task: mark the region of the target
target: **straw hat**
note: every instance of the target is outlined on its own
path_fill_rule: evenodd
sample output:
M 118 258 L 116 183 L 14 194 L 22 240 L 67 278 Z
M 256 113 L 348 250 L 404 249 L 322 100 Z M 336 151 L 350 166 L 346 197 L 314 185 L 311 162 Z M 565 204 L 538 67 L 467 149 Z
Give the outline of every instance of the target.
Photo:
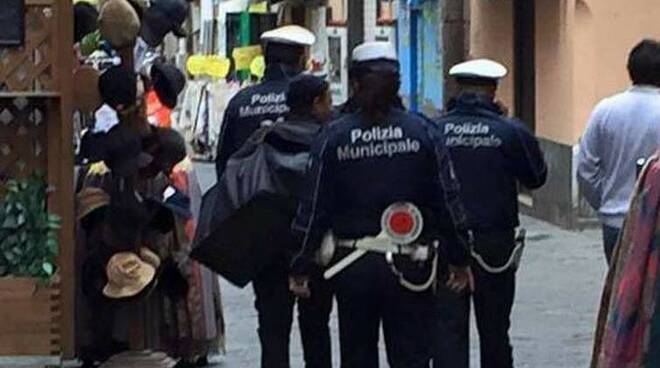
M 84 113 L 91 113 L 97 110 L 102 104 L 101 96 L 98 88 L 100 73 L 93 66 L 85 65 L 80 67 L 75 71 L 73 76 L 74 90 L 74 104 L 77 109 Z
M 107 263 L 106 270 L 108 281 L 103 290 L 103 294 L 107 297 L 114 299 L 119 299 L 132 297 L 138 294 L 148 286 L 154 279 L 156 270 L 154 266 L 142 260 L 139 256 L 132 252 L 122 252 L 114 255 Z
M 141 247 L 139 252 L 140 254 L 140 258 L 157 269 L 161 266 L 161 261 L 159 257 L 152 251 L 148 248 L 144 247 Z

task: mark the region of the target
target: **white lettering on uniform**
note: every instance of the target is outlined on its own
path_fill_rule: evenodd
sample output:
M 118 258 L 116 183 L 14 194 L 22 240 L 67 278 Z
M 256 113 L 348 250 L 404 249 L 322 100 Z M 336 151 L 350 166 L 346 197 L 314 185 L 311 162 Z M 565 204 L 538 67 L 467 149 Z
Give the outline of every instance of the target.
M 250 104 L 241 106 L 239 109 L 239 117 L 243 118 L 247 117 L 272 114 L 277 115 L 285 115 L 290 110 L 286 104 L 286 93 L 281 93 L 255 94 L 251 96 Z
M 368 129 L 353 129 L 350 133 L 350 139 L 351 143 L 337 148 L 337 156 L 339 161 L 378 157 L 386 157 L 390 158 L 396 155 L 403 154 L 418 153 L 421 148 L 421 144 L 418 140 L 411 138 L 404 138 L 404 130 L 400 127 L 387 126 L 387 127 L 376 126 Z
M 446 142 L 446 147 L 455 147 L 482 148 L 480 147 L 491 148 L 502 146 L 502 139 L 496 135 L 491 133 L 490 127 L 486 124 L 480 123 L 465 122 L 465 123 L 456 124 L 450 123 L 445 125 L 444 132 L 447 137 Z

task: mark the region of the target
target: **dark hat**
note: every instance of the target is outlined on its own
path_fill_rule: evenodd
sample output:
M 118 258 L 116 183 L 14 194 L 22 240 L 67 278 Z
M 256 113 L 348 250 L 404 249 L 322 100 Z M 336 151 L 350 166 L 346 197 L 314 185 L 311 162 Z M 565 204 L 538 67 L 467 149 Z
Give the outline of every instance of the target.
M 328 86 L 328 84 L 324 79 L 308 74 L 302 74 L 293 78 L 290 83 L 287 95 L 287 104 L 290 109 L 294 110 L 302 108 L 310 108 L 314 102 L 314 100 L 322 94 Z
M 73 5 L 74 15 L 74 43 L 78 43 L 84 36 L 97 30 L 98 28 L 98 21 L 99 13 L 93 5 L 85 2 L 79 2 Z
M 120 66 L 114 66 L 106 70 L 100 77 L 98 86 L 101 97 L 104 103 L 115 109 L 121 106 L 126 107 L 134 105 L 137 99 L 137 77 L 135 73 L 126 67 Z
M 154 89 L 160 101 L 166 106 L 170 108 L 175 108 L 177 104 L 179 95 L 184 89 L 186 82 L 186 76 L 175 65 L 166 63 L 156 62 L 152 67 L 150 72 L 151 76 L 151 81 L 154 87 Z
M 161 44 L 165 35 L 171 32 L 176 36 L 183 37 L 187 34 L 182 28 L 182 24 L 188 16 L 190 5 L 184 0 L 156 0 L 145 12 L 143 18 L 143 22 L 140 34 L 145 42 L 150 46 L 155 47 Z
M 99 140 L 99 144 L 102 146 L 103 160 L 114 175 L 121 177 L 128 177 L 137 174 L 140 168 L 146 167 L 153 160 L 152 156 L 142 151 L 141 136 L 124 124 L 120 123 L 114 127 Z

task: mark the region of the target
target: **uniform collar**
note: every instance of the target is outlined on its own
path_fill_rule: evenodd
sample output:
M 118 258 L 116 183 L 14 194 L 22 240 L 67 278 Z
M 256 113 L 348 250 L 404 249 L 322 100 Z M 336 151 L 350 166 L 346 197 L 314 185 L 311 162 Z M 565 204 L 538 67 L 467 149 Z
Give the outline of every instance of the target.
M 346 102 L 338 107 L 339 112 L 344 114 L 348 114 L 357 112 L 360 108 L 355 97 L 351 95 Z M 400 96 L 396 96 L 393 107 L 400 110 L 405 110 L 405 105 L 404 107 L 403 101 Z
M 503 113 L 499 106 L 492 101 L 487 95 L 471 92 L 463 92 L 449 101 L 447 105 L 447 112 L 470 111 L 480 110 L 492 114 L 502 115 Z
M 285 64 L 271 64 L 266 67 L 264 74 L 264 81 L 274 81 L 285 80 L 290 79 L 301 73 L 300 68 L 293 67 Z

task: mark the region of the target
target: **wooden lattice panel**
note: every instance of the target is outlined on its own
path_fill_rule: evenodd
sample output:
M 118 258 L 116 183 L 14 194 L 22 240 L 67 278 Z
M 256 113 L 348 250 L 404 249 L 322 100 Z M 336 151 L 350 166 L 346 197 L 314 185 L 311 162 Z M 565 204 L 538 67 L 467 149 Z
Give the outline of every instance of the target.
M 18 97 L 14 98 L 0 98 L 0 182 L 3 178 L 29 175 L 35 168 L 45 172 L 47 168 L 47 153 L 46 149 L 47 139 L 47 132 L 46 125 L 49 100 L 45 98 L 31 98 Z
M 44 1 L 44 5 L 26 7 L 25 21 L 26 27 L 26 34 L 25 45 L 21 47 L 0 48 L 0 92 L 52 92 L 57 90 L 55 75 L 56 44 L 54 43 L 56 20 L 55 8 Z

